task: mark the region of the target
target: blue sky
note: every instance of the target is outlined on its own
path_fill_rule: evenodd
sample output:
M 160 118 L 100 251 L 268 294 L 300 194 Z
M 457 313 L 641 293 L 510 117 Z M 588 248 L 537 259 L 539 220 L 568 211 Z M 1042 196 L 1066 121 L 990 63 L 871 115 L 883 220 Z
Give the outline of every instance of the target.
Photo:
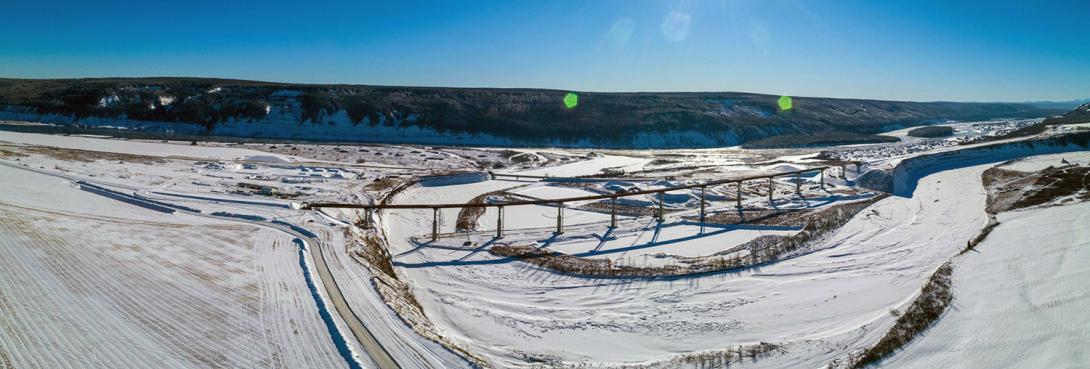
M 741 91 L 791 95 L 916 100 L 998 101 L 1063 100 L 1090 98 L 1090 1 L 991 1 L 723 0 L 663 1 L 613 0 L 549 1 L 392 1 L 298 2 L 170 1 L 16 1 L 6 5 L 0 31 L 0 76 L 34 78 L 113 76 L 204 76 L 294 82 L 398 85 L 550 88 L 583 91 Z

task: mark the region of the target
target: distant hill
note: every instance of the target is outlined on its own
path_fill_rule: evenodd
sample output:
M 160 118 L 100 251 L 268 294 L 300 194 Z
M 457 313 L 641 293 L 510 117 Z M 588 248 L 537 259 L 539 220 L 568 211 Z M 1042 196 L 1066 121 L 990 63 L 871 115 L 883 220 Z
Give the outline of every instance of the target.
M 1067 124 L 1090 123 L 1090 103 L 1081 105 L 1070 111 L 1065 113 L 1061 116 L 1048 118 L 1045 122 L 1047 124 Z
M 557 90 L 294 84 L 201 78 L 106 78 L 102 79 L 56 79 L 48 80 L 0 79 L 0 119 L 23 120 L 101 127 L 118 127 L 153 132 L 318 140 L 473 145 L 606 147 L 611 148 L 661 148 L 731 146 L 781 135 L 806 135 L 833 132 L 867 135 L 910 125 L 1003 118 L 1022 118 L 1054 116 L 1072 107 L 1054 103 L 993 103 L 907 102 L 827 98 L 793 97 L 790 110 L 780 110 L 779 96 L 732 92 L 621 93 L 578 92 L 570 110 L 565 104 L 566 91 Z

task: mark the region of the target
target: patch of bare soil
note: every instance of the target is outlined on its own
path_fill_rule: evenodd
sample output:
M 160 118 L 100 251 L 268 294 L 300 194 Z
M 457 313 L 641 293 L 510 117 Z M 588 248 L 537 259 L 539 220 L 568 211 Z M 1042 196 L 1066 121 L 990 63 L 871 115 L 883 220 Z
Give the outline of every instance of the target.
M 383 192 L 391 189 L 395 187 L 404 181 L 396 178 L 381 178 L 367 184 L 364 188 L 366 191 L 377 192 Z
M 986 212 L 990 214 L 995 214 L 1010 209 L 1014 203 L 1020 200 L 1026 189 L 1030 187 L 1039 177 L 1039 173 L 1029 173 L 1003 169 L 996 167 L 992 167 L 983 172 L 982 177 L 982 181 L 987 193 L 986 208 Z
M 84 162 L 92 162 L 97 160 L 112 161 L 121 161 L 144 164 L 162 164 L 167 162 L 166 159 L 156 157 L 125 154 L 104 152 L 75 149 L 62 149 L 49 147 L 27 146 L 20 149 L 28 153 L 44 155 L 57 160 Z
M 753 345 L 742 345 L 722 350 L 703 352 L 683 354 L 663 361 L 643 364 L 625 364 L 618 367 L 624 369 L 678 368 L 727 368 L 735 364 L 740 365 L 747 362 L 753 362 L 772 355 L 786 353 L 786 349 L 781 345 L 765 342 L 761 342 Z
M 13 157 L 15 158 L 26 157 L 29 156 L 25 154 L 20 152 L 12 151 L 1 149 L 0 150 L 0 158 L 5 158 Z
M 793 209 L 742 209 L 740 210 L 719 212 L 706 216 L 706 222 L 716 224 L 749 224 L 770 225 L 793 226 L 803 226 L 806 221 L 807 215 L 809 211 Z M 693 217 L 694 220 L 698 220 L 698 217 Z
M 988 169 L 982 175 L 982 179 L 988 194 L 986 210 L 991 214 L 1030 207 L 1054 204 L 1061 200 L 1067 202 L 1078 202 L 1090 200 L 1090 167 L 1072 165 L 1058 168 L 1050 167 L 1037 172 L 1028 173 L 997 168 Z
M 1051 203 L 1059 199 L 1070 196 L 1079 201 L 1090 200 L 1090 167 L 1073 166 L 1064 168 L 1058 168 L 1051 170 L 1046 170 L 1034 184 L 1033 188 L 1023 195 L 1021 199 L 1012 205 L 1013 210 Z
M 457 231 L 471 231 L 477 228 L 479 219 L 486 211 L 486 207 L 466 207 L 460 209 L 456 222 L 456 227 Z M 517 199 L 518 195 L 505 191 L 500 190 L 486 193 L 478 196 L 467 202 L 468 205 L 477 205 L 487 203 L 490 199 L 502 201 L 512 201 Z

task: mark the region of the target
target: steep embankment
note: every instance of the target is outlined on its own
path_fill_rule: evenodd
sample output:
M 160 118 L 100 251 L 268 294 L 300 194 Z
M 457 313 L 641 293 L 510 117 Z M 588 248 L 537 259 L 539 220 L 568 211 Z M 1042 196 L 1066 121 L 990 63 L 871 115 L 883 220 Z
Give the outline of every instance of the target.
M 1000 142 L 969 147 L 962 147 L 910 157 L 896 162 L 892 169 L 873 169 L 860 176 L 857 180 L 858 185 L 865 188 L 891 193 L 897 196 L 912 197 L 917 187 L 919 179 L 935 173 L 948 170 L 998 162 L 1030 156 L 1090 150 L 1090 132 L 1076 132 L 1060 135 L 1022 140 Z
M 575 106 L 565 105 L 566 91 L 550 90 L 365 86 L 359 85 L 310 85 L 193 78 L 113 78 L 107 79 L 49 80 L 0 79 L 0 119 L 21 120 L 103 127 L 123 127 L 161 133 L 320 140 L 493 145 L 527 145 L 667 148 L 734 145 L 779 135 L 802 135 L 825 132 L 869 135 L 900 126 L 944 121 L 986 119 L 998 117 L 1041 117 L 1063 112 L 1054 105 L 1003 103 L 904 102 L 795 97 L 790 109 L 782 109 L 776 96 L 733 92 L 669 93 L 579 93 Z

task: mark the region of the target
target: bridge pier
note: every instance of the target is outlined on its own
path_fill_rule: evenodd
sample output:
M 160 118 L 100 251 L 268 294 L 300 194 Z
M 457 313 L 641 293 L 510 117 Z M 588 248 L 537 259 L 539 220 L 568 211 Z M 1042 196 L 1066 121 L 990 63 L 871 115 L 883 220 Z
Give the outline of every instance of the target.
M 768 198 L 770 205 L 770 207 L 773 203 L 774 189 L 774 180 L 773 176 L 768 178 L 769 185 L 768 194 Z
M 364 213 L 363 224 L 363 228 L 367 229 L 371 229 L 373 226 L 373 215 L 374 209 L 368 208 L 366 208 Z
M 701 187 L 700 198 L 700 221 L 702 224 L 705 223 L 706 215 L 706 187 Z
M 801 178 L 800 173 L 796 173 L 795 176 L 796 191 L 796 195 L 800 196 L 801 197 L 802 196 L 801 191 Z
M 860 174 L 861 174 L 861 164 L 860 162 L 856 162 L 855 164 L 856 170 L 857 179 Z
M 504 238 L 503 228 L 504 212 L 504 206 L 500 204 L 497 208 L 498 212 L 497 225 L 497 229 L 495 237 L 496 239 L 500 239 Z
M 736 208 L 741 209 L 742 207 L 742 182 L 740 181 L 736 183 L 737 190 L 736 193 Z
M 565 203 L 561 202 L 557 204 L 557 219 L 556 230 L 554 231 L 554 235 L 559 235 L 564 233 L 563 226 L 563 209 Z
M 432 236 L 431 240 L 433 241 L 437 241 L 438 239 L 438 231 L 439 227 L 438 226 L 439 208 L 433 208 L 433 215 L 432 232 Z
M 656 220 L 660 223 L 664 221 L 664 192 L 660 191 L 658 194 L 658 208 L 656 214 Z
M 611 211 L 610 213 L 611 217 L 610 224 L 610 228 L 616 229 L 617 225 L 617 197 L 611 197 Z
M 820 183 L 821 189 L 825 190 L 825 169 L 821 169 L 820 176 Z

